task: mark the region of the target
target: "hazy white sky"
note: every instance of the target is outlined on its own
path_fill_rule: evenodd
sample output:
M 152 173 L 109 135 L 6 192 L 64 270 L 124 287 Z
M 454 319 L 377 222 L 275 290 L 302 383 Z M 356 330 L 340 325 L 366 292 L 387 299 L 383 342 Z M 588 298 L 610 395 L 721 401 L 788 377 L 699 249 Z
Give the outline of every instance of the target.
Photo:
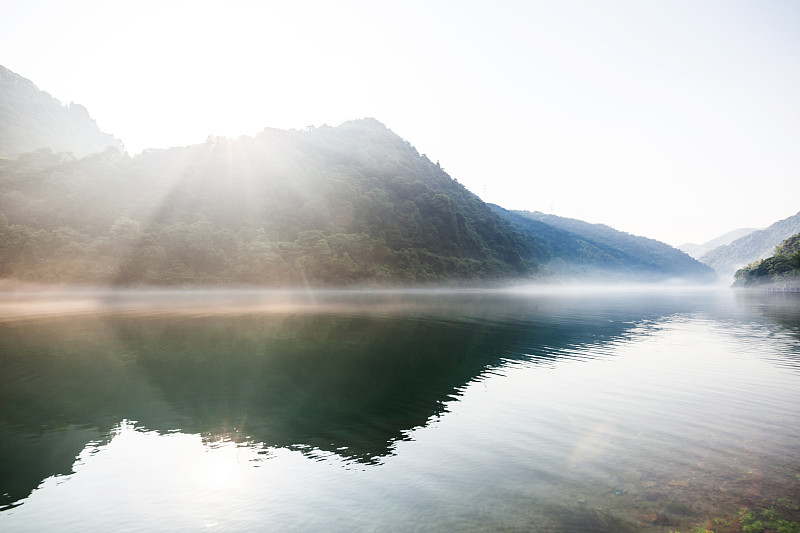
M 485 200 L 513 209 L 538 210 L 600 223 L 674 244 L 703 242 L 738 227 L 763 227 L 800 211 L 800 2 L 767 0 L 451 1 L 236 1 L 0 0 L 0 64 L 27 78 L 64 103 L 75 102 L 86 106 L 101 128 L 121 139 L 130 151 L 203 142 L 208 135 L 253 135 L 266 127 L 305 128 L 370 116 L 381 121 Z

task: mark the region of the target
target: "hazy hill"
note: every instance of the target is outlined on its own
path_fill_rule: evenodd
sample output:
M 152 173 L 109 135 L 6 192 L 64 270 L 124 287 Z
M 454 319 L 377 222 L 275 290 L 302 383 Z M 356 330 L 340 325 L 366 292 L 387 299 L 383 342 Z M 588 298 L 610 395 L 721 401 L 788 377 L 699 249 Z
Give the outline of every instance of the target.
M 67 106 L 63 105 L 49 94 L 40 90 L 29 80 L 18 75 L 0 65 L 0 156 L 9 157 L 43 148 L 50 148 L 55 151 L 63 151 L 72 152 L 79 156 L 101 151 L 110 145 L 123 150 L 122 143 L 110 135 L 102 132 L 83 106 L 72 103 Z
M 479 199 L 405 141 L 372 118 L 302 131 L 265 130 L 260 135 L 233 140 L 212 138 L 203 144 L 165 150 L 149 150 L 133 158 L 112 149 L 80 159 L 49 151 L 30 153 L 0 163 L 0 225 L 0 275 L 25 279 L 81 281 L 111 280 L 121 283 L 210 283 L 233 282 L 268 284 L 398 282 L 492 279 L 529 276 L 536 271 L 527 240 L 512 230 Z
M 733 275 L 736 270 L 757 260 L 766 258 L 772 255 L 776 246 L 789 237 L 800 231 L 800 212 L 792 216 L 777 222 L 762 230 L 757 230 L 726 245 L 718 247 L 701 256 L 700 261 L 712 267 L 721 275 Z
M 757 230 L 756 228 L 741 228 L 726 233 L 702 244 L 686 243 L 676 247 L 683 251 L 696 259 L 698 259 L 706 253 L 714 248 L 728 244 Z
M 711 269 L 678 250 L 656 240 L 624 233 L 602 224 L 592 224 L 578 220 L 535 212 L 505 210 L 497 206 L 492 206 L 493 210 L 504 218 L 518 231 L 533 238 L 540 245 L 532 248 L 535 257 L 549 272 L 569 276 L 593 276 L 602 279 L 626 279 L 644 281 L 652 281 L 679 278 L 698 281 L 712 281 L 716 276 Z

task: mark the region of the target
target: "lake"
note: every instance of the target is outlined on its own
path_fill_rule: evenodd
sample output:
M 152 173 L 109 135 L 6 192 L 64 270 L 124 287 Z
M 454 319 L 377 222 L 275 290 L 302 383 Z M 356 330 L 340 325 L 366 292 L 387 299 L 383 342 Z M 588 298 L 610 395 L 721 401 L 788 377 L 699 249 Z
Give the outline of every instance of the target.
M 5 291 L 0 297 L 0 522 L 1 531 L 595 531 L 599 532 L 735 530 L 740 511 L 781 503 L 791 511 L 800 494 L 800 295 L 704 289 L 542 288 L 522 287 L 504 290 L 378 291 Z

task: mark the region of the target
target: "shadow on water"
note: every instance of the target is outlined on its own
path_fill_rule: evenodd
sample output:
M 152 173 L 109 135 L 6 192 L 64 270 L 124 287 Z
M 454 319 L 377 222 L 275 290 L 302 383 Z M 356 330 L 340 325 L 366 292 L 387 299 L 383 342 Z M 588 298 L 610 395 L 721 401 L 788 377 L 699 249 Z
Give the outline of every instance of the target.
M 107 442 L 122 419 L 135 421 L 137 426 L 157 431 L 200 434 L 207 443 L 230 440 L 261 447 L 291 447 L 307 453 L 331 452 L 354 464 L 372 465 L 393 452 L 395 442 L 439 416 L 467 384 L 510 362 L 551 363 L 561 351 L 618 341 L 645 323 L 671 314 L 693 312 L 698 304 L 684 298 L 656 297 L 616 306 L 608 299 L 566 298 L 483 293 L 349 295 L 332 293 L 286 312 L 268 312 L 251 306 L 218 314 L 213 299 L 203 312 L 175 312 L 159 307 L 154 310 L 111 307 L 106 314 L 0 322 L 0 452 L 0 507 L 26 498 L 46 477 L 71 473 L 75 459 L 87 444 Z

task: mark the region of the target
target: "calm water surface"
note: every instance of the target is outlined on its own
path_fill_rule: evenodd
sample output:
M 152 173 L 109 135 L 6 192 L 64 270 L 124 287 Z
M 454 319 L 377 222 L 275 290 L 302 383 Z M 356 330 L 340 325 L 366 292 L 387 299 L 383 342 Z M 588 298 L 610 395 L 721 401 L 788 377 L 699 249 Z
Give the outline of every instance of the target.
M 585 290 L 564 293 L 522 289 L 513 291 L 365 292 L 98 292 L 4 293 L 0 299 L 0 522 L 1 531 L 685 531 L 781 498 L 797 502 L 800 494 L 800 297 L 789 295 L 704 290 L 682 291 Z

